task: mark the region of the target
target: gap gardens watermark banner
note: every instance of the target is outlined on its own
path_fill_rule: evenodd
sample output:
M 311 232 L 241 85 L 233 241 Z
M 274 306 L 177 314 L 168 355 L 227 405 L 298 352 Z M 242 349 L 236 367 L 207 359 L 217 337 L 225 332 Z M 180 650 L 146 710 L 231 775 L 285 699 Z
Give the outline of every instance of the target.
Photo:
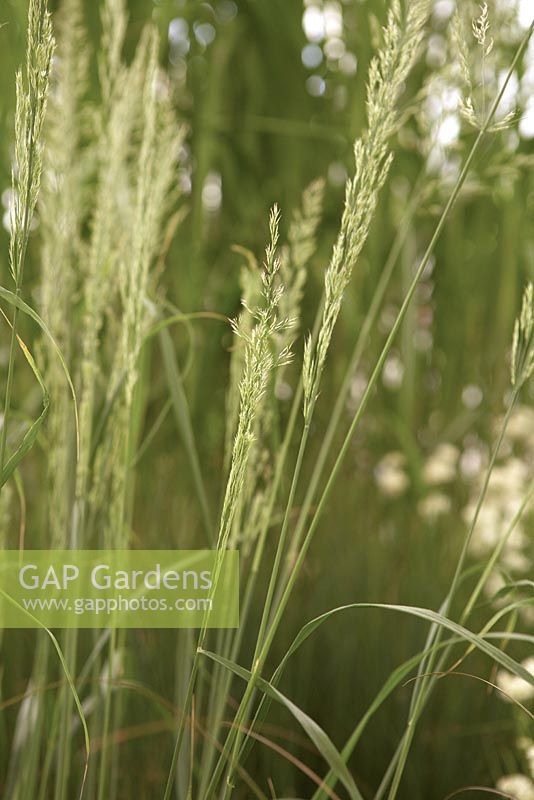
M 44 626 L 48 628 L 201 628 L 237 628 L 239 623 L 239 555 L 237 551 L 165 550 L 54 550 L 0 551 L 0 628 L 31 628 Z

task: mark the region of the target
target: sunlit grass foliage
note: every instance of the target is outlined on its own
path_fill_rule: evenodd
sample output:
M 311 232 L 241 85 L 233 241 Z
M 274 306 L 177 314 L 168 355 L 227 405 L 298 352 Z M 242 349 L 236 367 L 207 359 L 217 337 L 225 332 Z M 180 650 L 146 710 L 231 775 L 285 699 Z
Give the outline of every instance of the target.
M 241 627 L 222 631 L 3 631 L 0 641 L 0 794 L 7 799 L 234 798 L 445 798 L 470 790 L 527 800 L 534 799 L 533 531 L 534 455 L 534 308 L 532 277 L 534 15 L 526 3 L 401 0 L 382 2 L 179 0 L 153 2 L 12 0 L 0 10 L 4 96 L 0 103 L 3 220 L 1 301 L 3 306 L 0 543 L 3 548 L 214 548 L 221 559 L 228 547 L 241 551 Z

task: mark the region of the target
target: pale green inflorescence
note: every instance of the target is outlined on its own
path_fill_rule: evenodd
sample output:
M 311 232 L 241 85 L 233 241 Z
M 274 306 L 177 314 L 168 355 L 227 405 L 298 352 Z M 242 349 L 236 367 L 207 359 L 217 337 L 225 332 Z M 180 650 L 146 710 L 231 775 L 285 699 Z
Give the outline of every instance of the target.
M 27 60 L 24 74 L 19 70 L 16 79 L 16 90 L 17 98 L 15 122 L 15 166 L 13 170 L 13 202 L 11 215 L 10 264 L 12 275 L 18 288 L 21 282 L 26 248 L 33 214 L 36 206 L 41 180 L 43 155 L 42 132 L 46 113 L 51 64 L 55 45 L 46 0 L 32 0 L 29 9 Z
M 416 59 L 429 9 L 428 0 L 414 0 L 403 13 L 400 2 L 395 0 L 389 12 L 382 49 L 370 64 L 367 97 L 368 128 L 364 136 L 355 142 L 355 175 L 347 182 L 344 210 L 339 233 L 325 277 L 325 295 L 323 315 L 316 344 L 309 337 L 305 346 L 303 374 L 304 390 L 304 418 L 309 421 L 317 397 L 318 389 L 334 329 L 340 312 L 344 294 L 367 237 L 378 201 L 379 193 L 388 175 L 393 157 L 388 142 L 396 128 L 399 118 L 396 104 L 407 77 Z
M 291 327 L 293 320 L 279 315 L 284 288 L 278 281 L 281 263 L 276 253 L 279 237 L 280 212 L 275 205 L 270 216 L 270 239 L 261 276 L 262 284 L 261 293 L 262 305 L 253 309 L 244 309 L 255 319 L 251 331 L 237 319 L 232 323 L 235 334 L 245 341 L 244 368 L 239 388 L 240 400 L 237 429 L 233 444 L 231 465 L 224 499 L 217 545 L 218 549 L 226 548 L 231 529 L 232 522 L 244 484 L 244 479 L 251 449 L 254 441 L 254 426 L 258 408 L 266 391 L 273 372 L 279 367 L 289 362 L 291 355 L 289 346 L 274 354 L 272 348 L 272 338 Z
M 85 214 L 86 196 L 85 181 L 87 169 L 86 156 L 82 149 L 84 122 L 83 103 L 88 83 L 88 53 L 80 0 L 65 0 L 58 17 L 59 44 L 57 61 L 54 65 L 47 123 L 45 127 L 46 141 L 43 166 L 43 182 L 39 205 L 42 241 L 42 268 L 41 295 L 42 315 L 67 360 L 71 361 L 76 347 L 75 336 L 71 326 L 72 300 L 79 290 L 79 265 L 85 255 L 81 231 Z M 48 476 L 50 496 L 48 508 L 50 538 L 56 547 L 66 546 L 70 503 L 70 481 L 74 459 L 73 436 L 70 408 L 71 401 L 63 372 L 50 341 L 45 338 L 42 343 L 47 355 L 45 379 L 50 395 Z
M 452 23 L 452 39 L 456 49 L 464 93 L 460 99 L 459 110 L 462 117 L 474 129 L 479 130 L 486 124 L 487 102 L 487 74 L 489 63 L 488 58 L 493 53 L 495 42 L 490 33 L 490 16 L 487 2 L 479 6 L 480 14 L 471 21 L 471 33 L 475 40 L 479 65 L 478 69 L 480 74 L 478 82 L 473 76 L 474 70 L 467 41 L 463 15 L 463 6 L 457 6 Z M 486 130 L 495 132 L 507 129 L 515 118 L 515 109 L 505 114 L 502 118 L 494 120 Z

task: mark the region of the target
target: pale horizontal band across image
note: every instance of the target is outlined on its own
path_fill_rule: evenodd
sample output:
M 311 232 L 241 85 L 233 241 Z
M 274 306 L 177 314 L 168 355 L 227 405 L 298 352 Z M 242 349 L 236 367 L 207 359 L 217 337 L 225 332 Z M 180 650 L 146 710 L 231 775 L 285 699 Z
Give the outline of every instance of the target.
M 7 628 L 185 628 L 236 628 L 239 624 L 239 553 L 234 550 L 219 552 L 207 550 L 29 550 L 2 550 L 0 554 L 0 627 Z

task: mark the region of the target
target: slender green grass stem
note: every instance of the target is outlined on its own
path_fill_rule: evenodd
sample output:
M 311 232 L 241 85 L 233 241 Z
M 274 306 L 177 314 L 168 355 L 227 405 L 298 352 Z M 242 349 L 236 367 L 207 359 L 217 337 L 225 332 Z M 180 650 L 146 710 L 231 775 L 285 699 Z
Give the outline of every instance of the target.
M 471 614 L 487 582 L 488 578 L 496 564 L 509 538 L 531 501 L 534 495 L 534 480 L 532 480 L 528 490 L 505 535 L 501 538 L 486 565 L 465 607 L 460 620 L 460 624 L 464 624 Z
M 72 694 L 67 685 L 61 691 L 58 704 L 60 711 L 59 740 L 55 792 L 55 800 L 63 800 L 67 794 L 71 748 L 70 720 L 72 716 L 73 701 Z M 64 640 L 65 658 L 69 671 L 74 676 L 76 661 L 77 629 L 66 630 Z
M 0 435 L 0 478 L 2 477 L 5 463 L 7 440 L 8 424 L 10 412 L 14 378 L 14 361 L 18 327 L 19 309 L 15 307 L 12 318 L 7 378 L 2 427 Z M 29 235 L 30 217 L 30 205 L 31 185 L 29 179 L 25 199 L 25 206 L 22 231 L 23 241 L 19 263 L 13 266 L 16 277 L 15 293 L 18 299 L 21 296 L 24 270 Z M 34 162 L 35 140 L 35 109 L 32 109 L 32 113 L 30 129 L 30 144 L 28 156 L 28 173 L 31 177 Z
M 14 369 L 15 347 L 18 323 L 18 308 L 15 308 L 12 321 L 11 327 L 10 346 L 9 351 L 8 370 L 4 403 L 4 410 L 1 434 L 0 439 L 0 476 L 2 476 L 5 462 L 8 424 L 10 411 L 14 376 Z M 17 286 L 16 291 L 17 298 L 21 295 L 20 286 Z
M 311 505 L 343 411 L 353 376 L 360 362 L 367 340 L 380 308 L 420 198 L 421 175 L 416 184 L 411 198 L 373 296 L 372 301 L 355 344 L 349 365 L 346 371 L 343 383 L 336 399 L 335 405 L 310 481 L 291 542 L 291 549 L 286 558 L 285 570 L 280 582 L 279 592 L 287 580 L 287 576 L 292 566 Z M 265 538 L 268 528 L 264 525 L 255 554 L 255 565 L 251 571 L 245 595 L 241 616 L 241 624 L 235 640 L 237 645 L 232 648 L 231 660 L 237 660 L 244 625 L 248 616 L 255 580 L 263 553 Z M 293 434 L 296 416 L 302 396 L 302 383 L 300 383 L 295 394 L 290 419 L 284 438 L 283 445 L 277 464 L 277 470 L 271 499 L 274 500 L 277 491 L 282 469 L 285 464 L 288 444 Z M 222 714 L 232 677 L 226 673 L 225 686 L 219 706 L 220 712 L 215 718 L 215 731 L 219 730 Z M 316 337 L 320 316 L 318 312 L 313 331 Z M 270 501 L 266 519 L 270 518 L 274 502 Z M 289 518 L 288 513 L 290 507 L 288 503 L 285 518 Z M 274 606 L 278 604 L 279 596 L 274 598 Z M 199 796 L 205 796 L 202 790 Z M 272 601 L 269 605 L 269 612 L 272 605 Z
M 183 707 L 180 716 L 172 758 L 164 793 L 163 800 L 170 800 L 172 796 L 176 770 L 186 727 L 186 722 L 193 698 L 199 667 L 200 649 L 205 638 L 206 628 L 201 631 L 199 638 L 197 648 L 195 652 Z
M 25 263 L 30 230 L 31 217 L 32 177 L 36 155 L 36 149 L 39 145 L 36 136 L 37 117 L 36 98 L 32 96 L 32 90 L 30 89 L 30 101 L 31 107 L 27 141 L 28 153 L 27 182 L 24 200 L 24 211 L 22 223 L 22 228 L 20 232 L 22 245 L 17 255 L 16 263 L 11 264 L 16 283 L 15 292 L 17 298 L 21 296 Z M 0 435 L 0 478 L 2 477 L 5 463 L 7 440 L 7 434 L 13 388 L 15 347 L 17 336 L 19 309 L 15 306 L 12 323 L 7 378 L 2 429 Z M 43 32 L 46 13 L 46 7 L 42 6 L 37 22 L 36 40 L 41 43 L 43 36 Z M 30 62 L 28 57 L 26 78 L 30 81 Z
M 102 751 L 100 763 L 97 800 L 107 800 L 107 790 L 108 770 L 109 752 L 110 746 L 107 737 L 110 725 L 112 697 L 113 671 L 113 655 L 115 650 L 117 635 L 117 628 L 112 628 L 109 646 L 108 677 L 104 705 L 103 735 L 102 740 Z
M 271 571 L 267 594 L 265 600 L 257 640 L 254 659 L 256 659 L 261 649 L 269 619 L 272 604 L 284 552 L 289 527 L 289 523 L 305 453 L 309 438 L 311 417 L 305 424 L 300 443 L 289 494 L 284 515 L 283 522 L 277 546 L 274 563 Z
M 416 682 L 412 696 L 411 711 L 388 796 L 389 800 L 396 798 L 416 728 L 416 724 L 425 706 L 427 697 L 435 682 L 435 676 L 428 674 L 434 671 L 436 651 L 432 652 L 427 662 L 421 666 L 420 674 L 425 673 L 425 676 Z M 457 590 L 466 559 L 469 546 L 480 511 L 485 498 L 493 469 L 507 426 L 509 419 L 518 396 L 517 388 L 512 395 L 498 441 L 494 449 L 470 528 L 464 542 L 447 597 L 444 603 L 443 613 L 447 615 Z M 534 21 L 533 21 L 519 46 L 500 91 L 494 101 L 481 129 L 471 152 L 471 157 L 487 131 L 499 106 L 507 86 L 520 58 L 530 39 L 534 30 Z M 440 642 L 442 634 L 442 630 L 432 629 L 429 636 L 430 643 Z M 443 663 L 448 653 L 441 656 L 441 663 Z
M 299 553 L 267 632 L 259 654 L 252 667 L 252 677 L 248 683 L 234 719 L 234 724 L 228 735 L 222 755 L 227 757 L 238 736 L 234 731 L 240 730 L 254 688 L 256 676 L 260 674 L 288 603 L 333 486 L 341 468 L 357 426 L 361 419 L 382 371 L 384 364 L 407 312 L 419 283 L 426 269 L 454 205 L 463 186 L 486 133 L 497 110 L 512 75 L 532 34 L 534 27 L 533 22 L 517 50 L 510 68 L 499 92 L 492 105 L 487 118 L 477 136 L 440 218 L 430 242 L 409 287 L 400 309 L 370 378 L 337 457 L 303 542 Z M 232 780 L 236 765 L 235 759 L 229 766 L 224 797 L 228 800 L 232 792 Z M 234 752 L 240 752 L 234 746 Z
M 436 651 L 432 651 L 427 660 L 423 662 L 420 671 L 420 677 L 416 681 L 413 693 L 412 702 L 413 709 L 410 714 L 388 796 L 389 800 L 393 800 L 397 795 L 407 759 L 415 733 L 417 723 L 424 709 L 429 694 L 435 684 L 436 678 L 435 673 Z M 449 612 L 458 587 L 467 555 L 469 545 L 486 496 L 489 483 L 518 393 L 514 392 L 504 420 L 496 446 L 494 447 L 470 527 L 463 544 L 461 552 L 449 591 L 442 607 L 443 616 L 447 616 Z M 431 630 L 429 639 L 431 645 L 440 643 L 443 633 L 442 628 L 436 626 Z M 441 656 L 441 664 L 445 661 L 448 651 Z
M 409 231 L 413 216 L 418 206 L 420 199 L 421 176 L 417 182 L 407 209 L 389 254 L 358 336 L 328 423 L 299 514 L 286 559 L 285 569 L 278 590 L 278 596 L 275 600 L 276 606 L 280 598 L 280 594 L 294 563 L 314 498 L 343 413 L 354 375 L 359 366 L 372 329 L 377 317 L 400 254 Z

